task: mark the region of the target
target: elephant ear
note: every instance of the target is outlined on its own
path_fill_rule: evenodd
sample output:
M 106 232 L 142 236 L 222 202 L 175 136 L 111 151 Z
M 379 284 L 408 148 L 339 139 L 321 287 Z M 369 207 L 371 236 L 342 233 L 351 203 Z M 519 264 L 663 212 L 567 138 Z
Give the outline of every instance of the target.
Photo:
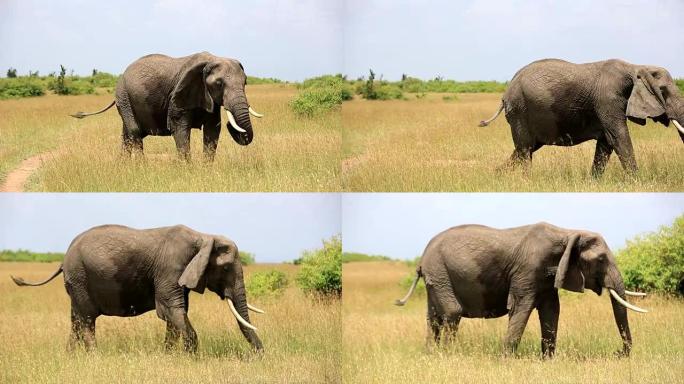
M 574 250 L 579 238 L 579 234 L 574 234 L 569 237 L 566 247 L 558 265 L 555 278 L 554 287 L 557 289 L 563 288 L 563 289 L 580 293 L 584 291 L 584 278 L 579 265 L 579 252 L 575 252 Z
M 206 86 L 206 78 L 213 68 L 215 66 L 205 60 L 199 60 L 182 68 L 179 79 L 171 94 L 171 105 L 174 109 L 189 110 L 187 109 L 201 108 L 209 112 L 213 112 L 214 106 L 214 102 Z
M 655 118 L 665 113 L 665 101 L 661 92 L 657 86 L 653 77 L 645 67 L 638 70 L 627 106 L 626 115 L 632 120 L 644 126 L 646 118 Z
M 198 252 L 191 260 L 185 268 L 178 281 L 179 285 L 196 291 L 200 293 L 203 293 L 206 283 L 205 279 L 203 279 L 205 271 L 207 267 L 214 244 L 214 238 L 207 236 L 202 238 L 200 247 Z

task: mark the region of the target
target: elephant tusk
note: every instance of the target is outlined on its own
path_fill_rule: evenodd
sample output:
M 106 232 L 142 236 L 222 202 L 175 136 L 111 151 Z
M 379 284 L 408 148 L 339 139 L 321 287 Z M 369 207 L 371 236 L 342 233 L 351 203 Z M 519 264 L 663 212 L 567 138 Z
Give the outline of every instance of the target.
M 647 293 L 640 292 L 636 292 L 625 290 L 625 294 L 630 296 L 643 297 L 647 296 Z
M 684 134 L 684 127 L 682 127 L 678 121 L 674 119 L 672 119 L 673 124 L 674 124 L 678 131 L 682 134 Z
M 249 106 L 248 110 L 250 114 L 254 116 L 255 117 L 259 118 L 263 117 L 263 115 L 253 110 L 251 106 Z
M 233 315 L 235 316 L 239 323 L 248 328 L 255 331 L 258 329 L 252 325 L 243 318 L 242 317 L 237 311 L 231 299 L 226 299 L 228 303 L 230 309 Z
M 637 312 L 645 313 L 649 312 L 647 310 L 640 308 L 629 303 L 627 301 L 620 297 L 618 293 L 612 289 L 608 288 L 610 289 L 608 289 L 612 297 L 622 305 L 629 309 L 630 309 Z
M 232 127 L 239 132 L 244 133 L 247 131 L 238 126 L 236 122 L 232 113 L 227 109 L 226 110 L 226 114 L 227 112 L 229 122 Z
M 248 309 L 253 311 L 257 313 L 264 314 L 266 313 L 262 310 L 256 307 L 255 307 L 248 303 L 247 305 Z

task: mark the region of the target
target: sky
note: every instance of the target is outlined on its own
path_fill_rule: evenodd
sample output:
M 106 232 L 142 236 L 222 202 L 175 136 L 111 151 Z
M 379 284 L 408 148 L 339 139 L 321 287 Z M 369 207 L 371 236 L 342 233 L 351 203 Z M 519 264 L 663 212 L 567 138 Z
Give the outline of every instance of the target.
M 91 227 L 104 224 L 119 224 L 139 228 L 150 228 L 182 224 L 201 232 L 224 235 L 234 241 L 242 251 L 254 252 L 257 262 L 275 262 L 290 261 L 300 256 L 302 251 L 320 248 L 323 240 L 340 233 L 340 198 L 334 194 L 261 193 L 235 194 L 202 193 L 190 194 L 159 193 L 119 194 L 100 193 L 88 194 L 75 193 L 63 194 L 49 194 L 5 193 L 0 195 L 0 211 L 3 215 L 0 225 L 0 249 L 26 249 L 37 252 L 65 252 L 73 238 Z
M 412 259 L 421 255 L 429 240 L 440 232 L 454 226 L 464 224 L 479 224 L 500 228 L 507 228 L 545 221 L 560 227 L 575 229 L 584 229 L 600 233 L 614 252 L 625 246 L 627 240 L 636 235 L 654 231 L 663 225 L 671 225 L 675 218 L 684 214 L 684 194 L 634 193 L 578 193 L 574 194 L 554 193 L 483 193 L 479 194 L 403 193 L 390 194 L 378 193 L 343 194 L 342 217 L 343 251 L 384 255 L 399 259 Z
M 16 67 L 21 74 L 36 69 L 43 74 L 58 70 L 60 63 L 80 74 L 90 74 L 93 68 L 120 75 L 131 62 L 142 56 L 153 53 L 161 53 L 173 56 L 183 56 L 207 50 L 215 55 L 240 59 L 248 76 L 275 77 L 287 80 L 299 80 L 323 73 L 337 73 L 342 71 L 341 20 L 343 14 L 340 1 L 297 0 L 287 1 L 269 0 L 231 1 L 213 0 L 138 0 L 104 1 L 80 0 L 0 0 L 0 68 L 4 76 L 7 67 Z
M 367 75 L 369 67 L 386 79 L 399 79 L 403 73 L 425 79 L 439 76 L 461 80 L 509 80 L 519 68 L 537 59 L 553 57 L 579 62 L 618 58 L 639 64 L 652 64 L 666 67 L 674 77 L 684 77 L 684 62 L 680 54 L 684 46 L 684 2 L 680 0 L 429 0 L 259 0 L 249 1 L 193 0 L 114 1 L 66 0 L 1 0 L 0 5 L 0 67 L 3 76 L 7 67 L 16 67 L 21 75 L 35 69 L 44 74 L 58 70 L 60 63 L 80 74 L 89 74 L 93 68 L 117 74 L 138 57 L 151 53 L 181 56 L 205 50 L 215 54 L 240 59 L 249 75 L 295 81 L 322 74 L 343 72 L 351 78 Z

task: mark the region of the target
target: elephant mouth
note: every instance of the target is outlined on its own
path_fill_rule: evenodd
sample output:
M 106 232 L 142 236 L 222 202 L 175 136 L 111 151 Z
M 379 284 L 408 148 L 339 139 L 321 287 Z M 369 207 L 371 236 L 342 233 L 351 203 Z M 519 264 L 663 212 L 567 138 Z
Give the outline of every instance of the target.
M 236 130 L 229 124 L 227 124 L 227 128 L 230 134 L 234 141 L 240 145 L 245 146 L 249 145 L 252 141 L 253 139 L 253 135 L 244 132 L 240 132 Z

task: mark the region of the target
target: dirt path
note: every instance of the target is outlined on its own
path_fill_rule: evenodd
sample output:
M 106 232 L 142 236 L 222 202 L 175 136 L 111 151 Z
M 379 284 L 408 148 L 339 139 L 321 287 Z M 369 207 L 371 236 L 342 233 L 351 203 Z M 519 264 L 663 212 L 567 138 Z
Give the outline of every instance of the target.
M 24 186 L 31 174 L 41 166 L 43 162 L 49 159 L 52 159 L 57 156 L 56 150 L 35 155 L 30 157 L 21 162 L 19 166 L 10 172 L 8 174 L 6 178 L 0 187 L 0 192 L 24 192 Z

